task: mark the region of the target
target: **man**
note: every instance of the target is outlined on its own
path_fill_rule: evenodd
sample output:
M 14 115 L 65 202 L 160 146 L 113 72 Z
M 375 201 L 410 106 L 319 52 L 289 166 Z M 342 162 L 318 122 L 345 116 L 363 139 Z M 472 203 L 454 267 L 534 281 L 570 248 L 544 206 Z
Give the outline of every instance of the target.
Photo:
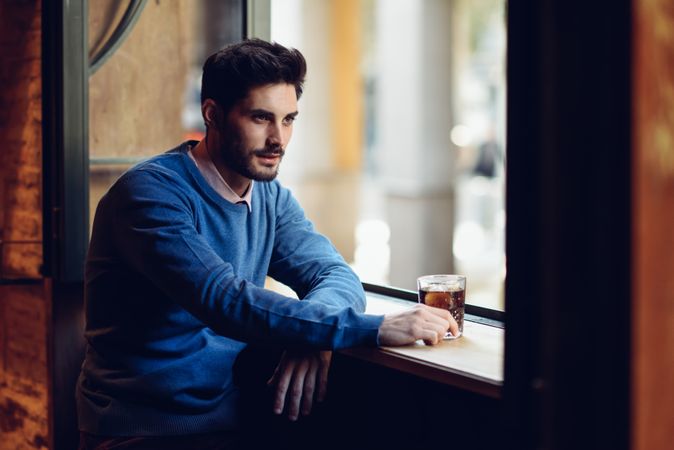
M 402 345 L 421 339 L 436 344 L 448 329 L 459 332 L 447 311 L 422 306 L 403 313 L 380 316 L 363 315 L 365 300 L 360 282 L 326 238 L 316 233 L 289 191 L 274 180 L 294 127 L 306 69 L 301 52 L 256 39 L 226 47 L 205 61 L 202 83 L 202 112 L 207 131 L 202 142 L 188 142 L 131 168 L 113 185 L 98 205 L 86 266 L 86 326 L 87 350 L 77 388 L 78 412 L 83 448 L 224 448 L 240 439 L 241 413 L 240 391 L 233 380 L 233 365 L 248 343 L 286 348 L 269 383 L 274 390 L 273 410 L 277 415 L 285 412 L 292 421 L 311 411 L 314 400 L 324 397 L 331 350 L 353 346 Z M 301 301 L 263 289 L 267 274 L 295 289 Z

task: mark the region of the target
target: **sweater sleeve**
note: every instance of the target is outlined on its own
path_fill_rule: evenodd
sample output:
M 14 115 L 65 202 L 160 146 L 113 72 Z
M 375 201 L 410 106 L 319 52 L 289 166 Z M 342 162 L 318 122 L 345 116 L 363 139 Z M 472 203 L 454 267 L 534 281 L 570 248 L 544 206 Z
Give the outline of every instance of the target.
M 301 302 L 258 287 L 234 273 L 232 265 L 220 257 L 197 231 L 194 222 L 194 203 L 180 181 L 171 180 L 169 175 L 150 170 L 137 170 L 124 176 L 109 194 L 109 209 L 112 213 L 112 239 L 118 250 L 122 263 L 160 288 L 166 295 L 219 334 L 246 342 L 264 342 L 283 345 L 333 349 L 365 345 L 376 345 L 381 318 L 358 313 L 355 309 L 316 302 Z
M 333 307 L 352 308 L 360 312 L 365 311 L 365 294 L 361 283 L 357 276 L 326 237 L 315 231 L 313 224 L 306 218 L 303 210 L 288 190 L 279 186 L 277 205 L 277 218 L 274 247 L 269 275 L 292 288 L 302 300 L 324 304 Z

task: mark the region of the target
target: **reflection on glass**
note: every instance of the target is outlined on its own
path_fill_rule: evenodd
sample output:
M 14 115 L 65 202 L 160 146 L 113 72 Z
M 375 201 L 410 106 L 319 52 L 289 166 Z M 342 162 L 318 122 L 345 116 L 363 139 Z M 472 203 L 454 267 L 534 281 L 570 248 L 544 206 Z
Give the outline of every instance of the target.
M 199 99 L 201 68 L 206 56 L 228 43 L 241 38 L 241 2 L 237 0 L 177 0 L 169 2 L 147 2 L 134 28 L 121 46 L 112 56 L 89 80 L 90 161 L 90 210 L 92 219 L 98 201 L 112 183 L 130 166 L 143 159 L 170 149 L 187 139 L 200 139 L 204 132 Z M 107 41 L 123 15 L 128 2 L 97 1 L 89 3 L 89 45 L 92 53 Z

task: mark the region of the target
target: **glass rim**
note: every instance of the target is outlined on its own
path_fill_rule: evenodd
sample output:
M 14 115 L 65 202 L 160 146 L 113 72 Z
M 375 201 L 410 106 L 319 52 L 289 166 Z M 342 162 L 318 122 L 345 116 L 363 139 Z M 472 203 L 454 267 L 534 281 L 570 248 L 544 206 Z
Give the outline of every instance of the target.
M 427 280 L 457 280 L 466 279 L 466 276 L 461 274 L 432 274 L 430 275 L 423 275 L 418 277 L 416 281 Z

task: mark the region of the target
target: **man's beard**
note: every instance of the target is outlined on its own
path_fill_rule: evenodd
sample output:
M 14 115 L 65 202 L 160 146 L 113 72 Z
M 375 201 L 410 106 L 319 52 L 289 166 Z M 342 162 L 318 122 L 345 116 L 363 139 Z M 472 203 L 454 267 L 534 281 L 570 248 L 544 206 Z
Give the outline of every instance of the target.
M 272 181 L 278 175 L 279 167 L 285 152 L 280 146 L 268 146 L 262 149 L 248 150 L 243 146 L 239 140 L 228 141 L 222 144 L 221 151 L 225 164 L 229 166 L 232 170 L 245 177 L 257 181 Z M 255 167 L 255 158 L 259 156 L 278 156 L 279 160 L 274 170 L 260 170 Z

